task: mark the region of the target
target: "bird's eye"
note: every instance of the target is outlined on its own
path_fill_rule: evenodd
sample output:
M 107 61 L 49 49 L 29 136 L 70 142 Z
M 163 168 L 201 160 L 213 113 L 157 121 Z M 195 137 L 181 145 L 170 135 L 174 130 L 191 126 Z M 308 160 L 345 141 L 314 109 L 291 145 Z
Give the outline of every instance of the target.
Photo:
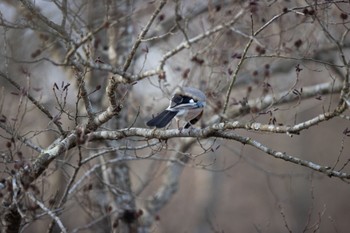
M 180 95 L 175 95 L 172 100 L 173 102 L 177 103 L 181 103 L 183 99 Z

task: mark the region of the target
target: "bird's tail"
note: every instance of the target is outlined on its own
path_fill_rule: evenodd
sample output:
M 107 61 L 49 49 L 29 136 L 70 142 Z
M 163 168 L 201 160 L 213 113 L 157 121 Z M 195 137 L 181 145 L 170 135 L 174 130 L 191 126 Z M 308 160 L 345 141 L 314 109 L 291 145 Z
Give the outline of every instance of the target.
M 152 119 L 147 122 L 146 125 L 150 127 L 162 128 L 169 124 L 171 120 L 175 117 L 178 112 L 176 111 L 171 111 L 165 110 L 158 115 Z

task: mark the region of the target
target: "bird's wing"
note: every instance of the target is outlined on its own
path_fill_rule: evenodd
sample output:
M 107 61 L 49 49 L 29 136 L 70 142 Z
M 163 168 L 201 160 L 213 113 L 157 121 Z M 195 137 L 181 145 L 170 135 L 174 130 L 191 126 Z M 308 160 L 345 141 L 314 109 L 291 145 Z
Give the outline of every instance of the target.
M 147 122 L 146 125 L 150 127 L 162 128 L 169 124 L 171 120 L 175 117 L 178 112 L 179 111 L 173 111 L 165 110 L 158 115 L 152 119 Z

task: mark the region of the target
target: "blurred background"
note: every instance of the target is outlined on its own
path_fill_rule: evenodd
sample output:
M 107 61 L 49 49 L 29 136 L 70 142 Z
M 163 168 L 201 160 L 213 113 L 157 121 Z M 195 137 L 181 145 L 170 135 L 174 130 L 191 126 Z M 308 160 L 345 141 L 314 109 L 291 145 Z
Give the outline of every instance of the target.
M 175 88 L 179 86 L 194 86 L 207 94 L 207 104 L 202 119 L 195 127 L 204 128 L 220 121 L 291 126 L 308 121 L 326 112 L 332 112 L 339 104 L 342 87 L 349 82 L 349 17 L 350 9 L 348 1 L 293 1 L 254 0 L 208 1 L 197 0 L 145 1 L 134 0 L 72 1 L 61 0 L 11 1 L 1 0 L 0 5 L 0 37 L 1 49 L 0 64 L 1 178 L 5 179 L 22 167 L 35 161 L 39 153 L 16 137 L 24 137 L 45 149 L 60 137 L 55 122 L 68 132 L 77 128 L 87 120 L 85 107 L 81 99 L 79 75 L 83 78 L 94 113 L 101 113 L 109 104 L 106 88 L 110 79 L 123 71 L 136 77 L 134 81 L 120 85 L 116 88 L 116 99 L 124 105 L 119 115 L 102 126 L 98 130 L 116 130 L 130 127 L 147 128 L 145 122 L 166 108 Z M 166 141 L 135 137 L 111 142 L 91 142 L 70 150 L 51 163 L 29 189 L 37 199 L 58 215 L 69 232 L 326 232 L 346 232 L 349 228 L 350 196 L 349 180 L 332 177 L 304 166 L 279 159 L 235 140 L 212 137 L 203 139 L 173 138 Z M 236 129 L 231 132 L 255 140 L 271 149 L 341 172 L 350 172 L 349 113 L 347 109 L 341 115 L 308 127 L 297 134 L 276 133 L 256 130 Z M 47 210 L 41 208 L 27 197 L 21 200 L 22 217 L 21 232 L 60 232 L 60 228 L 52 222 Z M 126 61 L 139 36 L 153 16 L 154 20 L 128 65 Z M 50 119 L 28 100 L 27 94 L 31 95 L 56 118 Z M 122 228 L 122 224 L 131 225 L 136 223 L 140 228 Z M 80 163 L 91 156 L 96 156 L 84 163 Z M 67 193 L 67 198 L 60 203 L 61 198 Z M 9 79 L 18 84 L 16 89 Z M 168 128 L 177 128 L 174 122 Z M 232 92 L 227 94 L 232 83 Z

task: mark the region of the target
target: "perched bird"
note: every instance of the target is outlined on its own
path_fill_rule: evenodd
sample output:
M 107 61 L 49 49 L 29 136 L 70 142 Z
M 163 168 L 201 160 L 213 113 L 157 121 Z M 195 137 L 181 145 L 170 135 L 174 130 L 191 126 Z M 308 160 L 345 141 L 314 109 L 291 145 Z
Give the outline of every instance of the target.
M 189 87 L 183 87 L 177 89 L 174 94 L 167 109 L 166 109 L 158 115 L 152 119 L 147 122 L 147 126 L 151 127 L 162 128 L 169 124 L 175 116 L 179 129 L 179 120 L 183 118 L 186 122 L 184 128 L 188 128 L 197 122 L 198 122 L 202 115 L 204 107 L 206 103 L 206 98 L 205 94 L 201 91 L 195 88 Z

